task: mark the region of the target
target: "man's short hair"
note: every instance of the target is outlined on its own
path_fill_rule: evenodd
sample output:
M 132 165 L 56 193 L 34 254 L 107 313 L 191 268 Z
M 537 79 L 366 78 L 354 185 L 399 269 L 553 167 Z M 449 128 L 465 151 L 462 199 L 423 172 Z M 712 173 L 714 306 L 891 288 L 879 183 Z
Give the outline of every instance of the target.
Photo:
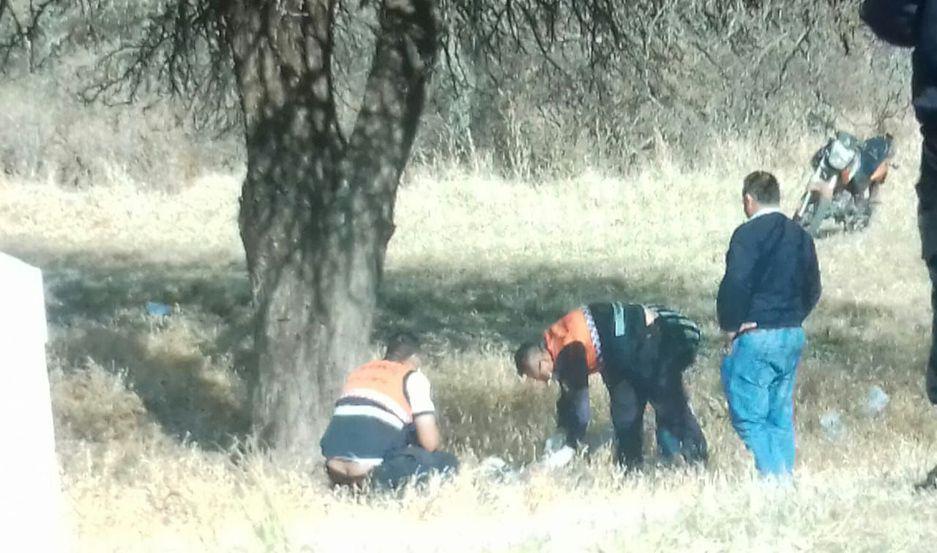
M 780 188 L 777 179 L 770 173 L 763 171 L 755 171 L 745 177 L 743 185 L 743 195 L 748 194 L 760 204 L 771 205 L 778 205 L 780 202 Z
M 392 335 L 387 341 L 387 348 L 384 356 L 386 360 L 397 362 L 401 362 L 406 360 L 416 354 L 420 353 L 420 346 L 418 338 L 413 333 L 404 332 Z
M 536 358 L 540 355 L 541 349 L 539 344 L 535 342 L 526 342 L 520 346 L 515 353 L 514 358 L 517 374 L 520 376 L 525 376 L 528 368 L 532 367 L 538 359 Z

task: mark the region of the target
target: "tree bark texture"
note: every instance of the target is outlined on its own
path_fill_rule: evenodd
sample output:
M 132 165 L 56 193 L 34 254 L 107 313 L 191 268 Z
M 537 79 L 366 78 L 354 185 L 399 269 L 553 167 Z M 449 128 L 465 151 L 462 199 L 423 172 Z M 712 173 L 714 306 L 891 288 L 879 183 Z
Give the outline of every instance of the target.
M 241 197 L 239 223 L 257 315 L 255 337 L 258 367 L 252 393 L 254 429 L 263 443 L 279 450 L 313 455 L 346 372 L 365 361 L 387 244 L 394 230 L 393 213 L 399 177 L 408 160 L 437 46 L 432 0 L 384 0 L 379 7 L 376 47 L 361 109 L 349 137 L 344 136 L 338 123 L 333 93 L 331 63 L 336 0 L 230 0 L 222 13 L 226 38 L 233 52 L 244 113 L 248 164 Z

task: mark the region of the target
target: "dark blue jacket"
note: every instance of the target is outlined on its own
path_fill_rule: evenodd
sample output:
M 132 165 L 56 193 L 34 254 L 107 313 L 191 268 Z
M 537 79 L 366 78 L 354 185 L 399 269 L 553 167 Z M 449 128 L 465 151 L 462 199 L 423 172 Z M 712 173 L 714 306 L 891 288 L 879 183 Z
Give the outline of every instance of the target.
M 937 131 L 937 0 L 865 0 L 862 7 L 861 17 L 877 36 L 894 45 L 914 48 L 913 65 L 912 96 L 916 114 L 925 134 Z
M 589 307 L 602 348 L 604 362 L 601 371 L 602 377 L 610 391 L 620 380 L 627 379 L 643 395 L 658 397 L 675 376 L 679 380 L 681 374 L 694 360 L 701 338 L 701 333 L 697 324 L 677 311 L 661 305 L 648 305 L 658 316 L 651 328 L 646 326 L 644 306 L 637 304 L 624 304 L 624 334 L 615 337 L 612 303 L 590 303 Z M 558 426 L 566 431 L 566 444 L 574 448 L 581 442 L 585 434 L 591 414 L 585 347 L 580 343 L 574 341 L 559 352 L 555 361 L 553 377 L 560 383 L 560 396 L 557 402 Z
M 743 322 L 756 322 L 759 328 L 780 328 L 800 326 L 819 300 L 821 289 L 819 269 L 813 240 L 805 230 L 781 213 L 767 213 L 752 219 L 738 227 L 732 236 L 726 258 L 726 272 L 718 291 L 717 308 L 720 327 L 726 331 L 736 331 Z

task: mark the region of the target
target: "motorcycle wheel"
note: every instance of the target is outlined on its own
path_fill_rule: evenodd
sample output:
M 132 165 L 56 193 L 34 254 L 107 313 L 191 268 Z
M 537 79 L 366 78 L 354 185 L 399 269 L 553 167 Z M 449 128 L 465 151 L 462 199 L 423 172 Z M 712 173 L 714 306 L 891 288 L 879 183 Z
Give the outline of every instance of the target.
M 818 202 L 816 198 L 809 200 L 806 206 L 801 217 L 796 221 L 815 238 L 818 234 L 823 219 L 817 216 L 817 208 Z
M 793 215 L 792 220 L 804 227 L 808 225 L 813 213 L 815 209 L 815 201 L 812 200 L 809 191 L 802 196 L 800 203 L 800 207 Z
M 846 222 L 846 229 L 849 231 L 861 231 L 865 229 L 869 226 L 872 214 L 871 204 L 866 200 L 863 202 L 856 202 L 851 213 Z

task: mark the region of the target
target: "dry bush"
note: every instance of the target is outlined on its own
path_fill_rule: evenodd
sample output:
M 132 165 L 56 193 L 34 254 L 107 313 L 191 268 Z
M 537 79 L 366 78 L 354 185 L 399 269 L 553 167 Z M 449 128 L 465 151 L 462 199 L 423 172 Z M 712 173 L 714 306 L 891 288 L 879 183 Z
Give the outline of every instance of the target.
M 621 24 L 616 37 L 599 22 L 586 29 L 574 18 L 574 1 L 557 1 L 552 41 L 545 43 L 545 22 L 538 19 L 539 36 L 526 25 L 510 25 L 497 2 L 471 17 L 454 9 L 465 2 L 450 0 L 439 6 L 447 36 L 413 156 L 421 164 L 464 164 L 522 179 L 575 175 L 593 167 L 619 173 L 661 161 L 700 168 L 721 155 L 726 137 L 763 152 L 779 149 L 790 133 L 828 134 L 837 126 L 860 133 L 889 131 L 907 115 L 910 71 L 907 53 L 876 43 L 858 21 L 858 0 L 696 0 L 680 2 L 649 0 L 616 3 L 609 18 Z M 193 121 L 237 123 L 236 105 L 224 84 L 218 91 L 228 99 L 218 107 L 194 93 L 153 105 L 157 93 L 173 83 L 146 80 L 134 107 L 109 108 L 76 102 L 76 94 L 114 75 L 103 57 L 121 41 L 132 42 L 143 27 L 139 22 L 150 2 L 126 4 L 104 1 L 105 10 L 93 12 L 96 34 L 78 12 L 63 11 L 36 43 L 38 65 L 22 52 L 12 80 L 0 87 L 0 99 L 8 107 L 0 119 L 0 170 L 20 176 L 44 174 L 69 185 L 128 179 L 172 190 L 202 173 L 238 165 L 244 160 L 235 126 L 196 126 Z M 336 87 L 341 123 L 347 129 L 352 124 L 373 46 L 368 10 L 343 9 L 336 30 Z M 119 93 L 101 96 L 106 102 L 127 99 Z M 195 91 L 203 90 L 197 83 L 174 83 Z
M 591 166 L 617 172 L 665 159 L 690 167 L 706 166 L 725 138 L 754 145 L 756 150 L 778 149 L 792 133 L 825 134 L 840 126 L 860 132 L 882 132 L 902 123 L 908 108 L 909 63 L 907 53 L 876 43 L 858 20 L 858 1 L 772 0 L 745 2 L 730 0 L 698 0 L 679 2 L 639 1 L 616 4 L 614 10 L 621 27 L 617 44 L 607 31 L 594 39 L 573 20 L 571 4 L 559 2 L 554 38 L 540 55 L 542 43 L 526 28 L 506 30 L 499 54 L 485 50 L 472 21 L 448 18 L 450 36 L 444 58 L 453 69 L 436 75 L 434 104 L 426 118 L 418 155 L 431 159 L 439 152 L 452 152 L 463 162 L 478 157 L 495 169 L 523 178 L 542 175 L 575 175 Z
M 9 80 L 0 89 L 0 105 L 5 106 L 0 116 L 0 173 L 10 178 L 49 180 L 67 187 L 132 183 L 162 191 L 178 191 L 188 186 L 197 178 L 214 171 L 234 170 L 239 165 L 239 149 L 233 137 L 195 129 L 189 116 L 180 105 L 169 102 L 108 107 L 83 103 L 74 94 L 75 81 L 69 71 L 56 69 L 35 76 Z M 61 87 L 60 78 L 69 84 Z
M 146 409 L 139 397 L 129 389 L 126 377 L 119 372 L 107 371 L 91 358 L 84 365 L 67 374 L 63 369 L 52 369 L 50 381 L 52 394 L 56 399 L 55 426 L 58 440 L 80 440 L 100 443 L 129 441 L 139 437 L 142 428 L 153 423 L 148 419 Z

